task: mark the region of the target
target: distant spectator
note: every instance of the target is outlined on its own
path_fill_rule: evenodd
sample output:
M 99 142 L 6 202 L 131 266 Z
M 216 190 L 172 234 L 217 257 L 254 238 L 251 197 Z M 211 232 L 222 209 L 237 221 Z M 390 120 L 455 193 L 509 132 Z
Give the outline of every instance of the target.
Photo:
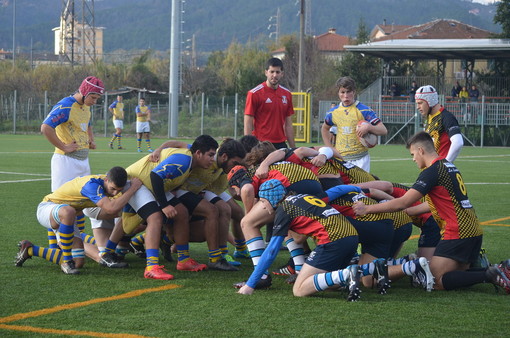
M 459 97 L 460 102 L 465 103 L 469 97 L 469 92 L 468 92 L 466 87 L 464 85 L 460 91 L 458 95 Z
M 456 92 L 456 96 L 459 97 L 459 93 L 460 93 L 463 87 L 460 85 L 459 81 L 456 81 L 456 83 L 454 87 Z
M 409 101 L 411 102 L 415 102 L 415 95 L 418 88 L 419 88 L 416 82 L 417 81 L 412 81 L 411 87 L 410 88 L 408 92 L 409 96 Z
M 469 90 L 469 94 L 470 102 L 478 102 L 479 95 L 480 95 L 479 91 L 476 86 L 477 85 L 472 85 L 471 90 Z
M 399 85 L 397 83 L 393 83 L 390 88 L 390 92 L 392 97 L 399 97 L 401 95 L 401 91 Z
M 458 95 L 457 90 L 456 92 L 456 88 L 454 85 L 451 90 L 451 96 L 452 98 L 456 98 Z

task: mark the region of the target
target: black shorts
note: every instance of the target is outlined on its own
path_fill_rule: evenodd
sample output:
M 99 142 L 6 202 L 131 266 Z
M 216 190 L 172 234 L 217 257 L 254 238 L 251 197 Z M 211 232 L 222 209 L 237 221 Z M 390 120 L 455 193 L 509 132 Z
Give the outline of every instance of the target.
M 299 194 L 307 194 L 315 196 L 322 196 L 324 193 L 321 183 L 318 181 L 306 179 L 294 183 L 286 187 L 287 192 L 293 191 Z
M 377 258 L 388 258 L 389 256 L 392 240 L 394 235 L 393 222 L 392 220 L 368 221 L 360 221 L 350 217 L 346 217 L 351 223 L 357 231 L 361 245 L 362 253 L 367 253 Z
M 433 217 L 434 216 L 429 216 L 426 222 L 422 224 L 420 237 L 418 243 L 418 248 L 427 247 L 436 247 L 441 238 L 440 230 L 439 226 Z
M 353 256 L 355 255 L 358 243 L 358 236 L 349 236 L 329 243 L 318 245 L 310 254 L 305 261 L 305 263 L 315 268 L 327 271 L 333 271 L 345 268 L 349 263 Z
M 461 263 L 470 263 L 472 264 L 478 262 L 480 252 L 482 244 L 482 240 L 483 236 L 482 235 L 478 236 L 464 239 L 444 240 L 440 240 L 435 249 L 434 256 L 444 257 L 449 258 Z
M 178 200 L 188 209 L 188 213 L 191 215 L 199 203 L 204 199 L 202 196 L 188 191 L 181 196 L 179 196 Z
M 405 241 L 407 241 L 412 233 L 412 229 L 413 223 L 409 223 L 402 226 L 395 230 L 394 231 L 393 239 L 391 244 L 390 253 L 390 258 L 396 258 L 393 256 L 395 256 L 398 250 Z
M 335 177 L 322 177 L 324 178 L 319 178 L 319 180 L 321 184 L 324 191 L 339 185 L 343 185 L 343 179 L 342 181 L 341 177 L 333 178 Z

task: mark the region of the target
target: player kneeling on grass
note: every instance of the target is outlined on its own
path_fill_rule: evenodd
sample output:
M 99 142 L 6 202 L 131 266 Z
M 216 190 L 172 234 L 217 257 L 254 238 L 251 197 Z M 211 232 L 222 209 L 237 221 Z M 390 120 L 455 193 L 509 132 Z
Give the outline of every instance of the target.
M 435 289 L 442 290 L 451 290 L 487 282 L 503 288 L 506 292 L 510 294 L 510 267 L 508 263 L 491 266 L 487 268 L 474 268 L 470 266 L 478 260 L 482 242 L 483 232 L 473 207 L 468 197 L 465 185 L 461 174 L 454 164 L 450 162 L 436 152 L 432 138 L 427 132 L 419 132 L 410 138 L 407 143 L 407 147 L 421 172 L 415 183 L 403 196 L 386 202 L 373 205 L 366 205 L 361 202 L 356 202 L 353 207 L 357 215 L 405 210 L 409 215 L 416 215 L 426 212 L 431 212 L 441 228 L 442 232 L 442 237 L 436 247 L 430 263 L 430 267 L 435 279 Z M 419 200 L 427 194 L 427 202 L 415 206 L 411 206 Z
M 37 209 L 37 219 L 41 225 L 56 233 L 61 249 L 54 249 L 39 247 L 26 240 L 19 242 L 20 249 L 15 260 L 15 265 L 21 267 L 25 261 L 33 256 L 41 257 L 61 266 L 62 271 L 66 274 L 79 274 L 79 268 L 83 266 L 85 255 L 79 230 L 75 224 L 76 217 L 84 208 L 101 207 L 103 214 L 103 218 L 115 218 L 124 206 L 141 186 L 141 181 L 137 179 L 132 180 L 129 188 L 117 198 L 113 198 L 122 192 L 127 182 L 127 174 L 124 168 L 114 167 L 105 175 L 90 175 L 76 178 L 66 183 L 52 193 L 44 197 Z

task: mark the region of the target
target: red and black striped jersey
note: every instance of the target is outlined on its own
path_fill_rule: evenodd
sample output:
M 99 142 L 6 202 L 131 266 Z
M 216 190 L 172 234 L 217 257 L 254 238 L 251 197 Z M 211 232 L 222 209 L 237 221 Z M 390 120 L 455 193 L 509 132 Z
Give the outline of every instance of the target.
M 474 237 L 482 235 L 483 233 L 474 209 L 468 197 L 466 188 L 461 174 L 454 164 L 450 163 L 442 157 L 437 157 L 432 164 L 421 172 L 418 178 L 412 187 L 425 196 L 435 219 L 440 227 L 443 239 L 461 239 Z
M 456 134 L 460 134 L 461 132 L 459 124 L 457 120 L 453 114 L 442 107 L 439 111 L 428 116 L 425 127 L 425 131 L 432 137 L 436 151 L 441 157 L 446 157 L 451 145 L 450 137 Z

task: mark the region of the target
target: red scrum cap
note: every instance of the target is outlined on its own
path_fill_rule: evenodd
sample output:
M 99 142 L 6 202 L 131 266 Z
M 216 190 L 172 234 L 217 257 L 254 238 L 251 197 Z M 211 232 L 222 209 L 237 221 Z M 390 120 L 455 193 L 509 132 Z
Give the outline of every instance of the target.
M 93 76 L 89 76 L 83 80 L 79 88 L 79 93 L 85 97 L 89 94 L 93 93 L 102 95 L 103 93 L 104 95 L 104 85 L 102 81 L 98 78 Z

